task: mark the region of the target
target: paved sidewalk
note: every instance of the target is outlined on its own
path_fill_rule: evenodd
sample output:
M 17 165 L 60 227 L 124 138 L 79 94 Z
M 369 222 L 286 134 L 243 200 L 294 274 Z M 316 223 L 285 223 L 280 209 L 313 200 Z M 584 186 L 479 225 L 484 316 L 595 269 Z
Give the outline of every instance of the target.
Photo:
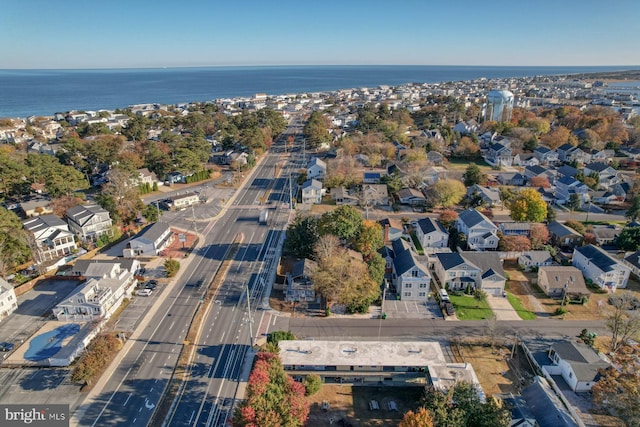
M 511 305 L 506 297 L 489 295 L 487 299 L 488 304 L 493 311 L 496 316 L 496 320 L 518 321 L 522 320 L 515 310 Z

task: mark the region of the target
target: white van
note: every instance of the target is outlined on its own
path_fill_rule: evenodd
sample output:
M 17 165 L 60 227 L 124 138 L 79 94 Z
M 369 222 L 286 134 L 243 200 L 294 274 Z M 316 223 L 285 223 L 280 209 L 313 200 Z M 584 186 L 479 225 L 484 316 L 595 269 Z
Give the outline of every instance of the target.
M 137 297 L 138 296 L 149 296 L 152 294 L 152 290 L 150 289 L 141 289 L 136 292 Z

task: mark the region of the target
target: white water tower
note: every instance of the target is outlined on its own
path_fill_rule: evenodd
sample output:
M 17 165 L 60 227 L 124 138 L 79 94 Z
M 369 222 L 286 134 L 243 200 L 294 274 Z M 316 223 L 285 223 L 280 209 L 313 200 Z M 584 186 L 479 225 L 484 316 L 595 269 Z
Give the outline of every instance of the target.
M 513 93 L 507 90 L 492 90 L 487 93 L 487 97 L 485 113 L 485 121 L 491 121 L 502 122 L 509 121 L 511 118 L 514 101 L 514 97 Z

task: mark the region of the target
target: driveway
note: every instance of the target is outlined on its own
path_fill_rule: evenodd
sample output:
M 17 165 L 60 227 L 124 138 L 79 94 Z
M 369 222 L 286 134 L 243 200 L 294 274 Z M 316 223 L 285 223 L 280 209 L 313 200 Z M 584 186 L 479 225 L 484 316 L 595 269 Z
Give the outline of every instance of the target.
M 515 310 L 511 305 L 506 297 L 488 295 L 487 300 L 488 304 L 493 311 L 496 316 L 496 320 L 518 321 L 522 320 Z

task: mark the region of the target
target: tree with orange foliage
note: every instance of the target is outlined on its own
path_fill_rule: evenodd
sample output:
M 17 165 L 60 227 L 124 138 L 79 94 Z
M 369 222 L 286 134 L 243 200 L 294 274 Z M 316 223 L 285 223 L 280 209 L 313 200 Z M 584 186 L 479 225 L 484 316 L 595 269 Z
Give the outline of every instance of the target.
M 402 420 L 398 425 L 398 427 L 434 427 L 433 418 L 430 413 L 426 408 L 420 407 L 416 412 L 410 411 L 406 412 Z
M 529 239 L 525 236 L 519 235 L 514 236 L 502 236 L 499 241 L 499 250 L 507 252 L 520 252 L 529 251 L 531 248 L 531 243 Z
M 551 186 L 550 182 L 549 182 L 548 178 L 541 176 L 534 176 L 529 180 L 529 184 L 533 187 L 537 187 L 550 188 Z
M 541 249 L 545 245 L 546 245 L 550 238 L 550 234 L 548 228 L 544 224 L 538 223 L 534 223 L 531 227 L 529 235 L 532 249 Z
M 557 126 L 546 134 L 540 136 L 541 141 L 542 141 L 552 150 L 566 143 L 570 143 L 575 146 L 577 143 L 577 138 L 573 135 L 569 129 L 563 126 Z
M 458 219 L 458 213 L 455 211 L 451 209 L 445 209 L 440 213 L 439 220 L 445 228 L 449 228 Z

